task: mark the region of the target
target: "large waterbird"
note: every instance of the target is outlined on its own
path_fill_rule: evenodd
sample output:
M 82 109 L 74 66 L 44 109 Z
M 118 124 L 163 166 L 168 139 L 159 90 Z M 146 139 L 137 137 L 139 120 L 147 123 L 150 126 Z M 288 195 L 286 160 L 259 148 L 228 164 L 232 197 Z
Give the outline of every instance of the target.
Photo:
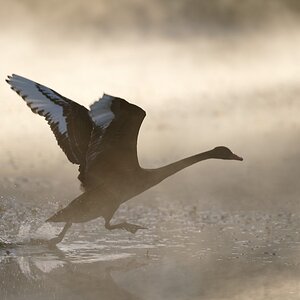
M 211 150 L 200 153 L 156 169 L 143 169 L 139 164 L 137 152 L 137 141 L 139 129 L 146 114 L 143 109 L 120 98 L 105 94 L 97 101 L 90 106 L 90 110 L 43 85 L 20 76 L 14 74 L 6 80 L 14 91 L 18 93 L 25 101 L 32 111 L 44 117 L 50 126 L 56 138 L 58 144 L 64 152 L 70 162 L 79 165 L 79 177 L 84 193 L 73 200 L 70 204 L 53 215 L 46 221 L 53 222 L 64 222 L 65 226 L 58 236 L 48 242 L 54 245 L 61 242 L 67 231 L 73 223 L 86 222 L 101 216 L 105 219 L 105 228 L 110 230 L 121 229 L 134 233 L 139 229 L 147 229 L 142 226 L 124 222 L 112 225 L 110 222 L 114 214 L 121 204 L 139 194 L 158 184 L 163 180 L 181 170 L 198 162 L 209 159 L 244 160 L 224 146 L 218 146 Z

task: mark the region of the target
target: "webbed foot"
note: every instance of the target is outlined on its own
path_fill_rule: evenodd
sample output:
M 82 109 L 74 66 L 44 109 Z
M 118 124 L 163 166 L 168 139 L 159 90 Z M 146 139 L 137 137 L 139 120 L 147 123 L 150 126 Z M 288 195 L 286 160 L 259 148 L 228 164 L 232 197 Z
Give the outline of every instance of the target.
M 126 230 L 134 234 L 135 233 L 140 229 L 149 229 L 147 228 L 139 225 L 131 224 L 126 222 L 118 223 L 120 224 L 111 225 L 108 221 L 107 223 L 106 221 L 105 226 L 108 230 L 121 229 Z
M 123 223 L 121 224 L 123 224 L 122 229 L 127 230 L 129 232 L 130 232 L 134 234 L 138 231 L 136 230 L 143 229 L 149 229 L 147 228 L 142 226 L 129 223 L 125 222 Z
M 48 244 L 50 247 L 54 247 L 63 240 L 64 237 L 68 229 L 71 227 L 72 223 L 66 223 L 63 229 L 59 234 L 58 236 L 49 240 L 48 239 Z
M 55 246 L 62 241 L 62 237 L 61 239 L 58 235 L 57 237 L 51 239 L 47 241 L 47 243 L 50 247 L 54 247 Z
M 54 238 L 49 240 L 43 239 L 39 239 L 31 238 L 29 242 L 30 245 L 39 246 L 49 246 L 51 248 L 56 247 L 56 245 L 61 241 L 57 238 L 59 237 Z

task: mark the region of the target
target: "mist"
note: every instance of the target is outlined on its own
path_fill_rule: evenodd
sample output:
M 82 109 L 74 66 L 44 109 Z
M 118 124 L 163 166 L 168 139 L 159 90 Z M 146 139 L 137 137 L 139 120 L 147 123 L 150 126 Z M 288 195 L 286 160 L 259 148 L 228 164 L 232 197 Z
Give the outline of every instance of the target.
M 14 73 L 38 82 L 87 107 L 106 93 L 123 98 L 143 108 L 147 114 L 139 133 L 138 146 L 139 161 L 143 167 L 154 168 L 223 144 L 244 158 L 244 162 L 214 161 L 202 162 L 186 169 L 123 205 L 113 218 L 134 220 L 147 226 L 150 230 L 134 235 L 125 232 L 109 233 L 104 229 L 102 220 L 76 226 L 56 253 L 30 247 L 24 250 L 9 248 L 14 257 L 10 257 L 4 250 L 0 264 L 7 274 L 19 274 L 25 298 L 67 299 L 74 297 L 70 283 L 77 271 L 83 279 L 78 291 L 81 297 L 100 298 L 97 283 L 109 282 L 105 297 L 131 299 L 298 299 L 300 293 L 297 282 L 299 278 L 299 185 L 300 121 L 299 116 L 300 50 L 299 19 L 300 7 L 298 1 L 151 1 L 146 3 L 139 1 L 25 1 L 1 2 L 1 45 L 0 96 L 1 100 L 0 135 L 1 146 L 0 203 L 0 226 L 4 240 L 24 241 L 37 232 L 46 238 L 56 233 L 59 227 L 52 226 L 44 228 L 44 220 L 81 193 L 77 166 L 70 163 L 59 147 L 47 123 L 42 117 L 32 114 L 21 98 L 10 90 L 5 80 L 6 76 Z M 6 290 L 5 299 L 18 299 L 10 282 L 3 275 L 1 290 Z M 53 281 L 53 273 L 66 278 L 62 286 Z M 38 279 L 48 288 L 40 289 Z M 98 269 L 107 270 L 98 275 Z M 111 292 L 117 286 L 118 293 Z M 57 290 L 53 297 L 51 289 Z

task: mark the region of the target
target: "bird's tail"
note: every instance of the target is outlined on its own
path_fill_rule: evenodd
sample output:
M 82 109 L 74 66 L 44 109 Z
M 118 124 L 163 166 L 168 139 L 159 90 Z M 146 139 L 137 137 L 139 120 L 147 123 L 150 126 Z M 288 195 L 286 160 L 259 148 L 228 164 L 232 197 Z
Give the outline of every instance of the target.
M 59 211 L 46 220 L 45 222 L 66 222 L 65 218 L 64 217 L 63 210 L 61 210 Z

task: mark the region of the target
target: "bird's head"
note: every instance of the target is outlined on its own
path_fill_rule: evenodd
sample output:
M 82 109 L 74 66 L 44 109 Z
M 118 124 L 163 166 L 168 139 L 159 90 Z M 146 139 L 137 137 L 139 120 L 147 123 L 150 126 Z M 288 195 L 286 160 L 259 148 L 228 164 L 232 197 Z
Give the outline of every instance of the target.
M 219 147 L 215 147 L 211 152 L 213 158 L 229 160 L 236 160 L 243 161 L 243 158 L 235 154 L 229 149 L 227 147 L 221 146 L 217 146 Z

